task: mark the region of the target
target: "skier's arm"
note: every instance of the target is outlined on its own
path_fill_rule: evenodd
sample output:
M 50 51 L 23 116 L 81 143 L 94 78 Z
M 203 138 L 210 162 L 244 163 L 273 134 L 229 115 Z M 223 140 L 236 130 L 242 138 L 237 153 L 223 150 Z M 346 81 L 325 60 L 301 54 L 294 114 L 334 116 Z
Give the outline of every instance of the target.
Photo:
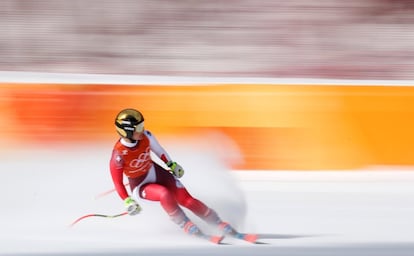
M 160 144 L 153 134 L 152 133 L 146 130 L 145 133 L 148 138 L 150 142 L 150 147 L 152 152 L 153 151 L 155 155 L 161 159 L 171 170 L 170 172 L 177 177 L 180 178 L 184 175 L 184 171 L 182 167 L 177 163 L 171 159 L 171 158 L 166 151 Z
M 123 183 L 123 178 L 122 159 L 120 155 L 115 151 L 114 151 L 111 158 L 110 163 L 110 169 L 112 180 L 114 184 L 116 191 L 123 201 L 124 200 L 128 197 L 128 193 Z
M 110 162 L 110 170 L 112 179 L 116 190 L 118 194 L 124 202 L 124 204 L 129 215 L 134 215 L 138 214 L 141 210 L 141 208 L 139 204 L 133 199 L 129 196 L 125 187 L 123 183 L 123 179 L 122 158 L 117 152 L 114 152 Z
M 166 151 L 160 144 L 156 138 L 150 131 L 146 130 L 145 129 L 145 134 L 149 140 L 150 142 L 150 147 L 152 152 L 165 163 L 167 164 L 168 162 L 172 161 L 171 158 Z

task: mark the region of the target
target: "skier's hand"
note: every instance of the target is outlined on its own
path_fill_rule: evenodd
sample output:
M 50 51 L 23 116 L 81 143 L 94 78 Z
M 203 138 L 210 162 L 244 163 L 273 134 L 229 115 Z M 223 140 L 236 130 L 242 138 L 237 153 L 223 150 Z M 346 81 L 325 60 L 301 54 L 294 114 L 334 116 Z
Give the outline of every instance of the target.
M 128 213 L 128 214 L 132 216 L 137 214 L 141 211 L 141 207 L 140 206 L 135 200 L 130 197 L 127 197 L 124 201 L 125 206 Z
M 168 164 L 167 165 L 171 170 L 170 172 L 175 176 L 178 178 L 180 178 L 184 175 L 184 171 L 182 167 L 178 164 L 176 162 L 170 161 L 166 163 Z

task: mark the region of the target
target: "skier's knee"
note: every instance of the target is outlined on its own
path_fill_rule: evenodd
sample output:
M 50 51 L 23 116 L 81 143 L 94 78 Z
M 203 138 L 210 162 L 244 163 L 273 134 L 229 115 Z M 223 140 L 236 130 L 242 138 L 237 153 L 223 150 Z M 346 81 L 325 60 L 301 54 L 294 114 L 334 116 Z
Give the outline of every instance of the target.
M 171 193 L 167 188 L 163 187 L 159 189 L 159 198 L 161 202 L 167 202 L 174 201 L 174 199 Z

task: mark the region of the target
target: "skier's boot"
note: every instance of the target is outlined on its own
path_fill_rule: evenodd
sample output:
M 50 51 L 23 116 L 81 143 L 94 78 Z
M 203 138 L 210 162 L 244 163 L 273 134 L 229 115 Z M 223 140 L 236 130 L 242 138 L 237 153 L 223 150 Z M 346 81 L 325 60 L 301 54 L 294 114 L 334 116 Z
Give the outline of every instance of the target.
M 188 218 L 182 225 L 183 231 L 191 235 L 195 235 L 198 236 L 202 234 L 201 230 L 190 220 Z

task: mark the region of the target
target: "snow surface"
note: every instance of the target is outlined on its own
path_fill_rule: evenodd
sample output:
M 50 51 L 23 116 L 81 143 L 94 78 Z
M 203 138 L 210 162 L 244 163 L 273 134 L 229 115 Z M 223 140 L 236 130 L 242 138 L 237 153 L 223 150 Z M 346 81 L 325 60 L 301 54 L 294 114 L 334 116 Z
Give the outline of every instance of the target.
M 205 142 L 195 141 L 178 144 L 170 139 L 164 145 L 172 156 L 185 167 L 186 173 L 182 180 L 192 194 L 212 207 L 225 219 L 233 223 L 240 231 L 253 232 L 261 235 L 263 244 L 253 244 L 228 238 L 223 241 L 230 245 L 217 245 L 186 235 L 171 221 L 156 202 L 141 201 L 143 212 L 137 216 L 124 216 L 112 219 L 97 217 L 86 218 L 72 227 L 68 226 L 78 217 L 91 213 L 116 214 L 124 211 L 123 204 L 115 193 L 97 197 L 112 188 L 108 165 L 112 144 L 70 147 L 66 145 L 56 145 L 51 148 L 13 149 L 2 152 L 0 178 L 1 182 L 0 255 L 120 255 L 352 255 L 414 255 L 414 172 L 410 170 L 374 168 L 356 171 L 230 171 L 226 165 L 232 161 L 238 161 L 236 152 L 225 155 L 222 148 L 206 147 Z M 188 213 L 206 231 L 214 232 L 192 214 Z

